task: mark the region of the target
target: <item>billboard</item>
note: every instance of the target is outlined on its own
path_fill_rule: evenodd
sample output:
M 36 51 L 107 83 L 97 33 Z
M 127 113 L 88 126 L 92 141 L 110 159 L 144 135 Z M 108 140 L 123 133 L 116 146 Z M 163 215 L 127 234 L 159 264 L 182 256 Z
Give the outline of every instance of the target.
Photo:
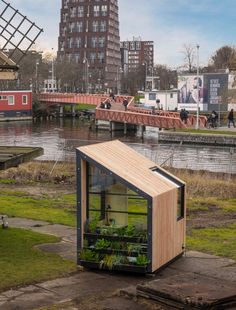
M 198 94 L 199 96 L 199 103 L 203 103 L 204 101 L 204 90 L 203 79 L 203 75 L 201 75 L 197 77 L 197 75 L 180 75 L 178 78 L 178 89 L 179 93 L 178 98 L 178 103 L 183 104 L 196 104 L 198 100 Z M 197 88 L 199 85 L 199 93 Z
M 227 96 L 228 88 L 228 74 L 205 74 L 204 77 L 204 85 L 206 89 L 206 94 L 205 101 L 210 105 L 216 105 L 220 104 L 225 103 L 224 100 Z
M 235 90 L 236 88 L 236 75 L 234 74 L 229 74 L 229 79 L 228 84 L 229 90 Z

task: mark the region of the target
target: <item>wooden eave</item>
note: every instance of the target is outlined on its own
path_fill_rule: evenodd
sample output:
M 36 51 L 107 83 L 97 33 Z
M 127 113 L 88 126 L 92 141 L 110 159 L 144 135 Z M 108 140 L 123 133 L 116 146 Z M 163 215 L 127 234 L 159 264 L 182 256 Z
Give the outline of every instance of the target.
M 170 191 L 177 186 L 170 181 L 153 172 L 152 168 L 159 166 L 120 141 L 117 140 L 108 142 L 85 146 L 78 148 L 78 150 L 84 157 L 85 155 L 88 162 L 91 160 L 97 163 L 134 186 L 151 197 L 153 198 L 163 193 Z M 169 173 L 174 179 L 179 180 Z

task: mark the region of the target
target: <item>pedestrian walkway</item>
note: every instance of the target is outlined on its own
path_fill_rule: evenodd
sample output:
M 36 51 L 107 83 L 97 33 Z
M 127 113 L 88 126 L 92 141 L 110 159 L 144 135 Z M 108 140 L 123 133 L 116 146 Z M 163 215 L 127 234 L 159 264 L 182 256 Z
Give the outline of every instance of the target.
M 128 274 L 121 274 L 109 272 L 92 272 L 79 270 L 76 274 L 67 277 L 15 289 L 0 293 L 0 310 L 30 310 L 56 304 L 61 306 L 57 309 L 101 310 L 107 309 L 112 310 L 149 310 L 153 309 L 158 310 L 164 310 L 168 308 L 151 301 L 138 298 L 136 287 L 141 284 L 146 285 L 165 279 L 172 281 L 178 279 L 178 275 L 182 276 L 186 273 L 186 277 L 197 275 L 202 276 L 206 279 L 227 281 L 232 288 L 235 288 L 235 296 L 236 294 L 236 262 L 232 260 L 196 252 L 191 251 L 175 262 L 158 274 L 151 276 L 140 276 Z M 9 226 L 20 228 L 29 229 L 37 232 L 49 234 L 57 236 L 61 238 L 61 242 L 55 244 L 45 245 L 40 245 L 39 248 L 46 251 L 56 253 L 65 258 L 76 261 L 76 229 L 62 225 L 52 224 L 42 221 L 36 221 L 27 219 L 13 218 L 9 218 Z M 171 287 L 178 285 L 178 283 L 171 283 Z

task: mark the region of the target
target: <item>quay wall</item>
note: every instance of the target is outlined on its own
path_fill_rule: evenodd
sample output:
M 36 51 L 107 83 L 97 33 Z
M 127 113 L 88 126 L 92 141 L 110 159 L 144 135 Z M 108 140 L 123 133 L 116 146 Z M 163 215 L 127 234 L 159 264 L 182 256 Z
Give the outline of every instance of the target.
M 195 144 L 206 145 L 225 146 L 236 147 L 236 136 L 232 135 L 228 135 L 212 134 L 214 135 L 209 134 L 205 134 L 185 133 L 174 132 L 162 131 L 164 132 L 159 132 L 159 138 L 158 138 L 160 142 L 176 143 L 181 144 L 179 143 L 186 144 Z

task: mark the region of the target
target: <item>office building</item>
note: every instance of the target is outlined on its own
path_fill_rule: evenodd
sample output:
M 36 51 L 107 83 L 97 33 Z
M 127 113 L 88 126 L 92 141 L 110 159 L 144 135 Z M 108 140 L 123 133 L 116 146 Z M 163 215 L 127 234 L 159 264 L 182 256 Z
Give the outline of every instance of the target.
M 83 72 L 83 90 L 87 92 L 92 91 L 105 90 L 116 91 L 118 86 L 121 62 L 119 29 L 118 8 L 118 0 L 62 0 L 60 31 L 58 47 L 58 55 L 59 59 L 66 59 L 71 62 L 72 61 L 80 65 Z
M 146 74 L 148 75 L 152 75 L 152 69 L 154 65 L 154 42 L 152 41 L 144 41 L 139 37 L 140 38 L 135 38 L 134 37 L 132 41 L 122 41 L 121 44 L 121 51 L 122 67 L 124 68 L 128 67 L 128 71 L 131 72 L 138 70 L 141 66 L 145 66 L 146 68 Z

